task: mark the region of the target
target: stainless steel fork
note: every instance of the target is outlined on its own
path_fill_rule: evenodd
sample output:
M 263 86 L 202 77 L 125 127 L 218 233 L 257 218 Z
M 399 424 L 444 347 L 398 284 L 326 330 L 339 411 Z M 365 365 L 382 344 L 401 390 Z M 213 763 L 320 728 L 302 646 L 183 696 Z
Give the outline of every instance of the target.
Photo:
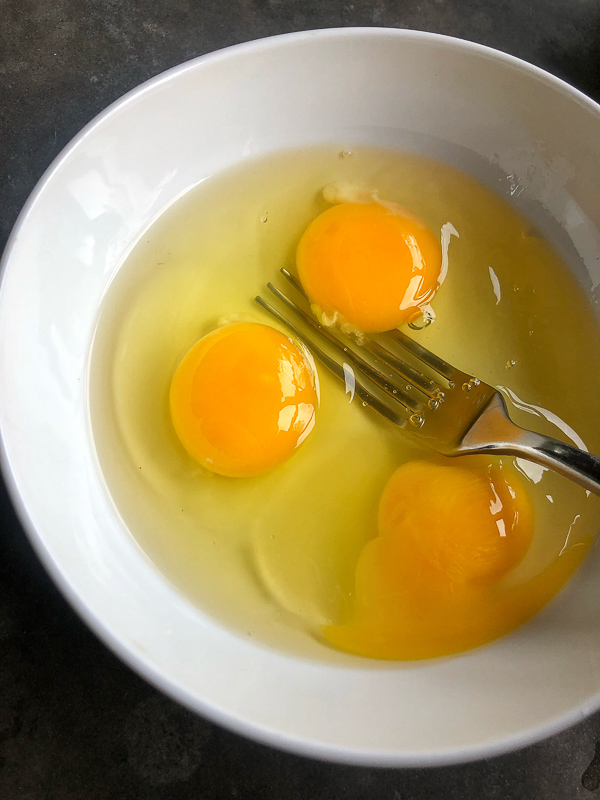
M 392 424 L 446 456 L 493 453 L 517 456 L 551 469 L 579 484 L 589 491 L 600 494 L 600 458 L 585 451 L 520 427 L 511 421 L 502 395 L 490 385 L 450 365 L 400 331 L 395 331 L 359 342 L 319 323 L 311 311 L 299 281 L 285 269 L 280 272 L 288 280 L 300 302 L 293 299 L 270 283 L 266 285 L 284 311 L 259 296 L 255 300 L 274 317 L 289 328 L 328 369 L 346 385 L 346 390 Z M 292 313 L 299 325 L 286 314 L 286 310 Z

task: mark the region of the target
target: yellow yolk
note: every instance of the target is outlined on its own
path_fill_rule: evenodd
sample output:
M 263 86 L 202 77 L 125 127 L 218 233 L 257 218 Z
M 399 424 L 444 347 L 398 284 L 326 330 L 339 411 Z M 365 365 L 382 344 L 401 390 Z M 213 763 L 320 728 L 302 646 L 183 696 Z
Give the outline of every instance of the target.
M 252 323 L 238 323 L 219 328 L 203 338 L 190 349 L 179 365 L 172 380 L 170 395 L 171 418 L 178 437 L 190 456 L 207 468 L 222 475 L 240 477 L 260 474 L 287 460 L 310 432 L 314 424 L 318 397 L 316 375 L 305 353 L 291 340 L 275 329 L 265 325 Z
M 423 461 L 410 463 L 398 469 L 387 484 L 380 500 L 378 520 L 380 535 L 395 547 L 401 538 L 409 537 L 419 555 L 445 579 L 459 585 L 489 583 L 502 577 L 521 560 L 529 546 L 532 536 L 532 513 L 528 499 L 520 485 L 511 486 L 497 464 L 485 469 L 470 469 L 460 466 L 441 466 Z
M 524 587 L 502 587 L 500 580 L 522 560 L 533 537 L 533 513 L 531 503 L 517 476 L 507 468 L 474 460 L 470 466 L 445 466 L 428 462 L 410 462 L 397 470 L 386 485 L 380 501 L 378 519 L 379 536 L 365 545 L 357 564 L 355 612 L 347 624 L 325 628 L 325 636 L 334 646 L 367 657 L 398 659 L 424 658 L 457 652 L 484 643 L 511 630 L 538 610 L 556 589 L 556 575 L 542 575 Z
M 341 203 L 330 208 L 318 216 L 306 229 L 297 247 L 297 267 L 301 282 L 312 303 L 329 318 L 346 323 L 362 332 L 380 332 L 393 329 L 410 320 L 418 313 L 418 308 L 429 302 L 438 288 L 442 262 L 441 246 L 427 226 L 417 218 L 407 212 L 375 202 L 367 203 Z

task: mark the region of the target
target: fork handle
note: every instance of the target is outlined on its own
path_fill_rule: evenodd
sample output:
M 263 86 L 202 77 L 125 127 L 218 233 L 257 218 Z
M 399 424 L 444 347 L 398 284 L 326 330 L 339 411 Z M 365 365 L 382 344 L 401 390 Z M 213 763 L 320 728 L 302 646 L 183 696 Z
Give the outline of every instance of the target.
M 463 439 L 459 448 L 459 453 L 493 453 L 517 456 L 546 467 L 577 483 L 585 489 L 600 496 L 600 458 L 592 454 L 549 437 L 522 428 L 510 420 L 504 400 L 500 394 L 496 394 Z
M 600 496 L 600 458 L 592 454 L 552 438 L 525 431 L 531 441 L 524 442 L 520 456 L 546 467 L 574 481 L 587 490 Z

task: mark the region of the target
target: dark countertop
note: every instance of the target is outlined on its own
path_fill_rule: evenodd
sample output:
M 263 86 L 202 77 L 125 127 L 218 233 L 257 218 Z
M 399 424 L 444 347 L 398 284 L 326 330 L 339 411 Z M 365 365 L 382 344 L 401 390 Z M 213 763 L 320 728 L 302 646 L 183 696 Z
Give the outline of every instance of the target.
M 33 554 L 0 483 L 0 800 L 226 800 L 536 800 L 573 800 L 600 796 L 600 713 L 546 742 L 507 756 L 463 766 L 426 770 L 376 770 L 325 764 L 278 752 L 241 738 L 192 715 L 151 688 L 124 666 L 89 632 L 52 585 Z M 600 3 L 589 0 L 292 0 L 0 0 L 0 250 L 29 192 L 52 160 L 85 123 L 123 93 L 172 65 L 226 45 L 288 31 L 332 26 L 371 25 L 430 30 L 469 39 L 510 52 L 553 72 L 600 101 Z

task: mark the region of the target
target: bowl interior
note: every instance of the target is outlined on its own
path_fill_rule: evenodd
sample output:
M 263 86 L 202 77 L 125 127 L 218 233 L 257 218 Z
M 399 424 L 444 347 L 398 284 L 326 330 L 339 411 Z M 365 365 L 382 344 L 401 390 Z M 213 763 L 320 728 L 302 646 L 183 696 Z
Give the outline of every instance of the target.
M 87 401 L 88 358 L 99 306 L 113 275 L 138 237 L 169 204 L 210 175 L 245 158 L 283 148 L 330 142 L 362 143 L 415 150 L 459 166 L 497 189 L 529 215 L 566 257 L 596 308 L 600 294 L 599 236 L 600 208 L 594 198 L 600 181 L 600 115 L 595 104 L 557 80 L 510 57 L 465 42 L 411 31 L 347 29 L 290 35 L 231 48 L 178 67 L 135 90 L 90 124 L 53 164 L 24 209 L 5 254 L 0 301 L 0 417 L 5 475 L 26 528 L 50 572 L 84 618 L 134 668 L 182 702 L 222 723 L 276 745 L 331 759 L 389 765 L 437 764 L 489 755 L 532 741 L 569 724 L 600 705 L 600 556 L 596 548 L 557 600 L 529 624 L 497 642 L 453 659 L 402 665 L 373 663 L 348 657 L 328 663 L 289 657 L 229 632 L 187 602 L 163 578 L 127 533 L 106 489 L 93 447 Z

